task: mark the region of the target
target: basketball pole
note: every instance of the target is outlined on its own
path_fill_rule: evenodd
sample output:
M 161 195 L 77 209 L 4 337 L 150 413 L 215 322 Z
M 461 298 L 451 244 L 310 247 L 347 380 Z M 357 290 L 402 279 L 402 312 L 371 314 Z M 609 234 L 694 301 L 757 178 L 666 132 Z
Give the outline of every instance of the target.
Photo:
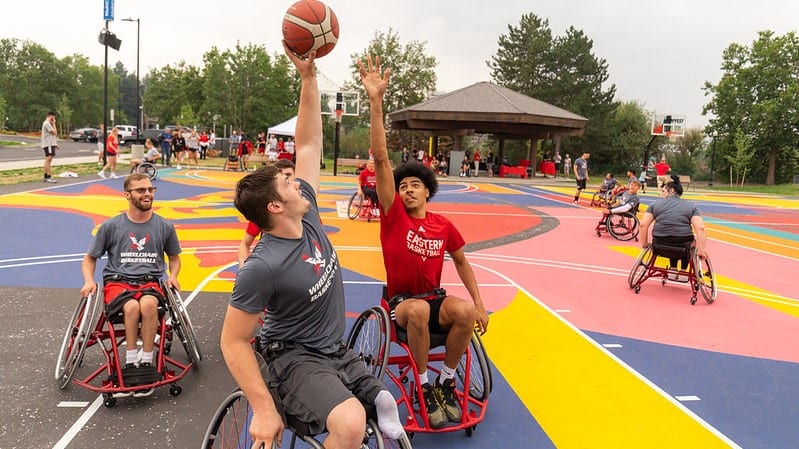
M 333 176 L 337 176 L 337 161 L 339 156 L 340 148 L 340 128 L 341 120 L 343 113 L 343 96 L 341 92 L 337 92 L 336 95 L 335 123 L 334 151 L 334 155 Z

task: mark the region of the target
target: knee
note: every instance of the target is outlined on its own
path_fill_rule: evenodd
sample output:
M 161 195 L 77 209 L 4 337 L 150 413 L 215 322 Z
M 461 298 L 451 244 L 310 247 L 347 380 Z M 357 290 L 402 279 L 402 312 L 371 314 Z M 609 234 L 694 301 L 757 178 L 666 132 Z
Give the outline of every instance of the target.
M 327 420 L 327 429 L 330 435 L 337 440 L 352 443 L 345 446 L 349 447 L 357 447 L 362 443 L 365 431 L 366 415 L 364 408 L 357 399 L 351 398 L 334 408 Z
M 158 302 L 156 298 L 152 296 L 146 295 L 141 298 L 139 302 L 139 306 L 141 311 L 142 316 L 147 317 L 152 317 L 157 316 L 157 312 Z
M 123 307 L 123 312 L 125 316 L 134 316 L 138 317 L 141 311 L 139 302 L 135 300 L 128 300 Z
M 475 319 L 475 310 L 474 305 L 472 302 L 453 297 L 449 297 L 446 301 L 446 314 L 451 321 L 453 326 L 469 327 L 470 328 L 474 325 Z
M 403 308 L 403 314 L 406 318 L 407 322 L 409 326 L 420 326 L 427 328 L 430 317 L 430 306 L 424 301 L 420 300 L 416 300 L 406 304 Z

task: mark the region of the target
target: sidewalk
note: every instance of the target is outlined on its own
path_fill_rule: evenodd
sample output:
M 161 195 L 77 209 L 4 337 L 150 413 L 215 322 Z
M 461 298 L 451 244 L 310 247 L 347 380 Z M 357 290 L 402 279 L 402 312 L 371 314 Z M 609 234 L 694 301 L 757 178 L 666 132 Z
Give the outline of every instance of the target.
M 17 161 L 5 162 L 0 162 L 0 171 L 4 171 L 29 168 L 43 167 L 43 158 L 39 159 Z M 92 163 L 97 161 L 97 155 L 90 155 L 92 156 L 69 157 L 63 158 L 55 157 L 52 162 L 51 166 L 54 170 L 59 166 L 75 164 Z M 121 153 L 118 158 L 119 163 L 127 163 L 130 157 L 130 153 Z

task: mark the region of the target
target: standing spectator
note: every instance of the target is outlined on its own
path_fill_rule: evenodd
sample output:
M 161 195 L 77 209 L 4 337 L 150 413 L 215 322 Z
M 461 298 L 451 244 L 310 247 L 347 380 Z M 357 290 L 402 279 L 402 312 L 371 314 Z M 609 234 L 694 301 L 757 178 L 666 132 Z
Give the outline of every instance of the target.
M 102 123 L 98 130 L 97 146 L 98 150 L 98 165 L 102 166 L 104 162 L 106 136 L 105 127 Z
M 553 161 L 555 165 L 555 176 L 557 177 L 560 172 L 562 158 L 559 152 L 559 150 L 556 150 L 553 159 Z
M 572 162 L 572 161 L 569 154 L 566 154 L 565 158 L 563 162 L 563 171 L 566 178 L 570 178 L 570 173 Z
M 425 152 L 423 149 L 419 149 L 417 153 L 417 158 L 418 162 L 423 163 L 424 163 L 425 156 Z
M 655 171 L 656 171 L 658 187 L 663 188 L 669 181 L 669 173 L 671 170 L 671 168 L 667 162 L 665 156 L 662 156 L 660 162 L 654 165 Z
M 285 152 L 285 142 L 284 142 L 282 137 L 278 139 L 277 146 L 277 150 L 278 154 Z
M 275 138 L 274 134 L 270 134 L 269 138 L 267 140 L 268 148 L 267 146 L 268 151 L 272 151 L 276 153 L 278 148 L 277 146 L 278 142 L 276 136 Z
M 256 141 L 256 150 L 258 154 L 265 154 L 266 152 L 267 143 L 266 140 L 266 136 L 264 132 L 260 132 L 257 134 Z
M 163 157 L 163 164 L 168 167 L 171 167 L 172 145 L 172 138 L 173 134 L 166 129 L 165 129 L 160 133 L 159 137 L 162 155 Z
M 43 149 L 45 158 L 44 163 L 44 174 L 43 181 L 49 183 L 57 183 L 57 180 L 52 179 L 51 174 L 51 162 L 59 146 L 57 142 L 56 113 L 51 111 L 47 114 L 46 118 L 43 122 L 41 130 L 41 148 Z
M 285 149 L 287 153 L 291 155 L 291 159 L 293 160 L 294 159 L 295 149 L 295 143 L 292 137 L 288 137 L 286 142 L 285 145 Z
M 404 434 L 394 398 L 381 382 L 369 374 L 363 361 L 342 342 L 346 325 L 344 289 L 340 260 L 321 223 L 317 201 L 320 183 L 320 163 L 322 152 L 322 127 L 320 98 L 314 65 L 314 51 L 305 61 L 294 55 L 284 42 L 284 49 L 299 73 L 301 82 L 297 130 L 297 153 L 296 179 L 290 179 L 273 166 L 262 167 L 241 179 L 236 186 L 234 204 L 243 215 L 263 230 L 263 236 L 237 275 L 222 327 L 220 346 L 229 370 L 251 405 L 253 413 L 245 419 L 255 448 L 271 448 L 275 440 L 280 441 L 284 424 L 274 402 L 278 401 L 286 414 L 302 417 L 312 434 L 328 429 L 324 447 L 360 447 L 365 429 L 365 409 L 359 400 L 375 405 L 379 428 L 388 438 L 397 439 Z M 261 351 L 267 359 L 268 384 L 278 392 L 273 399 L 261 374 L 250 340 L 254 329 L 266 310 L 265 321 L 260 330 Z
M 106 155 L 107 161 L 98 174 L 99 178 L 106 179 L 105 173 L 106 169 L 110 170 L 110 177 L 113 179 L 119 178 L 115 172 L 118 154 L 119 154 L 118 131 L 118 127 L 113 127 L 107 138 L 106 145 Z
M 408 147 L 403 147 L 401 154 L 401 161 L 403 164 L 408 162 L 409 158 L 410 158 L 410 154 L 407 148 Z
M 213 130 L 212 129 L 209 135 L 209 142 L 208 140 L 209 149 L 216 149 L 216 138 L 215 131 Z
M 187 168 L 191 167 L 193 161 L 196 168 L 199 168 L 198 155 L 200 147 L 199 136 L 195 128 L 189 133 L 189 137 L 187 139 L 187 154 L 188 158 L 187 163 Z
M 154 365 L 154 346 L 158 323 L 158 303 L 164 300 L 164 293 L 159 282 L 166 274 L 167 265 L 164 259 L 164 253 L 168 258 L 168 286 L 180 290 L 177 277 L 181 267 L 180 255 L 181 249 L 174 225 L 169 221 L 154 213 L 152 209 L 156 189 L 147 174 L 135 173 L 125 178 L 124 185 L 124 195 L 129 204 L 127 210 L 101 224 L 82 262 L 81 269 L 84 279 L 84 284 L 80 292 L 84 297 L 95 291 L 94 276 L 98 259 L 107 254 L 107 262 L 102 273 L 106 316 L 111 316 L 123 310 L 126 348 L 124 372 L 157 369 Z M 148 396 L 153 390 L 136 393 L 136 396 Z M 140 337 L 142 344 L 141 354 L 137 348 L 137 341 Z
M 229 155 L 239 155 L 239 147 L 241 143 L 241 137 L 236 130 L 233 130 L 229 142 L 230 146 L 229 147 Z
M 379 58 L 374 61 L 369 57 L 367 70 L 360 60 L 358 64 L 363 86 L 369 98 L 371 145 L 374 150 L 377 179 L 377 191 L 381 209 L 380 238 L 387 278 L 387 297 L 391 311 L 390 315 L 397 325 L 407 331 L 410 351 L 417 366 L 424 401 L 426 405 L 431 428 L 444 427 L 448 422 L 459 423 L 465 410 L 461 410 L 455 391 L 455 377 L 459 362 L 467 348 L 474 331 L 485 333 L 489 321 L 474 272 L 463 250 L 465 242 L 457 228 L 444 216 L 427 210 L 426 206 L 438 190 L 438 182 L 433 172 L 423 165 L 415 163 L 404 164 L 392 170 L 386 146 L 383 112 L 383 98 L 388 84 L 390 71 L 381 72 Z M 428 378 L 430 332 L 447 333 L 444 361 L 436 380 Z M 460 280 L 472 300 L 466 300 L 449 294 L 441 288 L 441 275 L 446 254 L 450 257 Z
M 581 190 L 585 189 L 588 179 L 588 168 L 587 161 L 590 157 L 590 153 L 584 152 L 581 157 L 574 161 L 574 172 L 576 179 L 577 189 L 574 198 L 573 204 L 578 204 Z
M 493 170 L 495 162 L 495 157 L 492 149 L 489 149 L 486 159 L 486 166 L 488 177 L 493 177 Z
M 479 169 L 481 160 L 481 156 L 479 152 L 480 151 L 476 149 L 473 156 L 474 173 L 474 177 L 478 177 L 479 175 Z
M 178 170 L 182 168 L 181 163 L 186 146 L 186 141 L 182 133 L 177 129 L 173 131 L 172 142 L 172 151 L 175 156 L 177 162 L 176 167 Z
M 209 137 L 204 129 L 199 137 L 199 148 L 200 146 L 199 157 L 201 159 L 206 159 L 206 154 L 209 147 Z

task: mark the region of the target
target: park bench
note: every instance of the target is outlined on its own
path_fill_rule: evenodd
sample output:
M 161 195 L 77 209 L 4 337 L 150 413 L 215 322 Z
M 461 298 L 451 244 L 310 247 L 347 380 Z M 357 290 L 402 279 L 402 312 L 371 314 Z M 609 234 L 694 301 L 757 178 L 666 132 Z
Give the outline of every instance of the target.
M 692 180 L 690 176 L 688 175 L 679 175 L 679 180 L 682 185 L 686 188 L 690 187 Z
M 352 167 L 352 173 L 356 173 L 359 169 L 363 169 L 366 164 L 366 160 L 362 159 L 350 158 L 337 158 L 337 165 L 339 168 L 348 167 Z M 341 171 L 344 172 L 344 170 Z

